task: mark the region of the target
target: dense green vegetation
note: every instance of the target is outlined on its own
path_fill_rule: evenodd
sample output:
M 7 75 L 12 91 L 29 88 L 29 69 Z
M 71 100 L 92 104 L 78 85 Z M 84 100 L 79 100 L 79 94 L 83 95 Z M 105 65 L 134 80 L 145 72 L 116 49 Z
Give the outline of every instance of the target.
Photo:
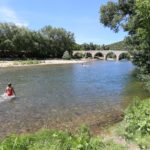
M 122 41 L 117 42 L 110 44 L 106 45 L 102 44 L 104 45 L 100 45 L 91 43 L 87 44 L 89 43 L 77 44 L 75 45 L 74 49 L 77 50 L 129 50 L 127 45 L 125 41 L 124 40 Z
M 150 148 L 150 113 L 150 99 L 140 100 L 139 98 L 135 98 L 135 99 L 132 104 L 128 107 L 125 113 L 125 117 L 123 122 L 121 123 L 121 127 L 119 123 L 119 126 L 121 135 L 125 136 L 126 139 L 134 141 L 139 145 L 141 149 L 145 149 L 149 150 Z
M 72 50 L 108 50 L 112 48 L 118 49 L 119 46 L 112 46 L 93 44 L 92 42 L 88 44 L 88 43 L 79 44 L 75 43 L 74 34 L 70 32 L 67 32 L 65 29 L 61 28 L 54 28 L 50 26 L 46 26 L 41 29 L 37 31 L 34 31 L 29 29 L 25 27 L 16 26 L 15 24 L 11 23 L 0 23 L 0 53 L 1 59 L 5 58 L 18 59 L 23 59 L 34 58 L 38 59 L 45 58 L 62 58 L 63 55 L 65 51 L 69 51 L 68 52 L 70 56 L 72 52 Z M 118 45 L 117 43 L 114 45 Z
M 149 91 L 150 91 L 150 82 L 149 78 L 150 74 L 150 25 L 149 27 L 150 21 L 150 5 L 149 0 L 125 0 L 127 1 L 121 0 L 119 0 L 116 2 L 109 1 L 106 5 L 103 5 L 100 9 L 100 22 L 105 25 L 104 26 L 108 27 L 116 32 L 118 32 L 120 28 L 120 27 L 124 29 L 124 31 L 128 32 L 128 37 L 126 37 L 125 41 L 128 46 L 127 49 L 131 50 L 134 56 L 133 59 L 133 63 L 138 67 L 140 75 L 138 75 L 140 78 L 146 82 L 149 82 L 146 86 Z
M 104 45 L 101 45 L 95 44 L 91 42 L 92 43 L 75 44 L 74 49 L 75 50 L 109 50 L 110 49 L 109 46 L 102 44 Z
M 102 46 L 95 44 L 91 43 L 87 44 L 89 43 L 85 43 L 81 44 L 75 44 L 74 50 L 97 50 L 95 49 L 99 50 L 101 47 Z
M 0 149 L 3 150 L 111 150 L 123 150 L 127 149 L 125 147 L 114 143 L 115 142 L 109 141 L 105 141 L 105 142 L 99 137 L 92 137 L 87 127 L 86 128 L 85 126 L 81 128 L 78 133 L 73 135 L 73 134 L 66 132 L 61 131 L 43 130 L 35 134 L 27 135 L 15 136 L 15 135 L 8 137 L 2 141 L 0 143 Z
M 1 58 L 21 58 L 19 59 L 28 58 L 61 58 L 66 50 L 70 53 L 73 48 L 74 44 L 75 44 L 74 35 L 73 33 L 69 32 L 62 28 L 53 28 L 50 26 L 46 26 L 41 29 L 38 31 L 33 31 L 27 28 L 23 27 L 16 26 L 15 24 L 9 23 L 1 23 L 0 26 L 0 54 Z
M 91 43 L 87 44 L 89 43 L 77 44 L 75 45 L 74 49 L 77 50 L 128 50 L 128 48 L 125 43 L 125 41 L 119 41 L 121 42 L 117 42 L 110 44 L 106 45 L 104 44 L 100 45 Z
M 116 42 L 108 45 L 106 46 L 110 48 L 108 49 L 115 50 L 127 50 L 126 45 L 124 41 L 119 41 L 121 42 Z

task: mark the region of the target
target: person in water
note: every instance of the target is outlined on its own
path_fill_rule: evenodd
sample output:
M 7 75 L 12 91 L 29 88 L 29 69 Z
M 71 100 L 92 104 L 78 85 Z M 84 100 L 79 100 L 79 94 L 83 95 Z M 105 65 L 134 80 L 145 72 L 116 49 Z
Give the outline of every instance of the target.
M 8 96 L 11 96 L 16 95 L 14 89 L 11 84 L 12 83 L 9 83 L 5 90 L 5 94 Z

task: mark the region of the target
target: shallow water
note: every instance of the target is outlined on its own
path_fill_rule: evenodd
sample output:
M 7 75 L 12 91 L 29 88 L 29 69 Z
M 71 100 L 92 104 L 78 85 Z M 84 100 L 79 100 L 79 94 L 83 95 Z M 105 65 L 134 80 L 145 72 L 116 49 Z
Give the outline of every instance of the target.
M 15 89 L 17 95 L 16 100 L 0 102 L 0 137 L 3 137 L 11 133 L 17 133 L 32 132 L 43 127 L 65 129 L 73 129 L 81 124 L 86 123 L 90 125 L 99 124 L 105 120 L 107 122 L 111 122 L 112 118 L 124 110 L 124 109 L 133 98 L 135 96 L 146 97 L 150 96 L 141 88 L 141 84 L 131 76 L 134 67 L 131 62 L 99 61 L 94 61 L 83 66 L 80 64 L 58 65 L 39 66 L 10 68 L 0 68 L 0 94 L 3 94 L 6 84 L 11 81 Z

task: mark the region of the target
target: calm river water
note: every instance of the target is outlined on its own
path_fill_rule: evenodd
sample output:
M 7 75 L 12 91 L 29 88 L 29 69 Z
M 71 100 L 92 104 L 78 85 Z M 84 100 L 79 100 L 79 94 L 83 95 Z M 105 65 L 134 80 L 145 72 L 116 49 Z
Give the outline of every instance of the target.
M 133 98 L 135 96 L 140 96 L 141 98 L 149 96 L 141 87 L 141 83 L 135 80 L 131 75 L 134 69 L 134 67 L 131 62 L 100 61 L 88 62 L 84 67 L 80 64 L 56 65 L 27 67 L 7 68 L 0 68 L 0 93 L 3 93 L 7 83 L 11 81 L 15 89 L 17 96 L 16 100 L 1 102 L 0 105 L 0 137 L 3 137 L 11 133 L 16 133 L 33 132 L 43 127 L 65 129 L 72 129 L 84 123 L 88 124 L 91 126 L 99 126 L 103 123 L 116 122 L 114 118 L 120 114 Z

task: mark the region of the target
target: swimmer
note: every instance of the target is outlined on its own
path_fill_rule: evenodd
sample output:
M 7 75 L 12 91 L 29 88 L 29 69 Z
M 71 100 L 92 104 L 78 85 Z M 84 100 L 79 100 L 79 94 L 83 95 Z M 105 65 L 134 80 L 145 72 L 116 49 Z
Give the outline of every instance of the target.
M 9 83 L 5 90 L 5 94 L 8 96 L 11 96 L 16 95 L 15 92 L 14 88 L 12 87 L 11 83 Z

